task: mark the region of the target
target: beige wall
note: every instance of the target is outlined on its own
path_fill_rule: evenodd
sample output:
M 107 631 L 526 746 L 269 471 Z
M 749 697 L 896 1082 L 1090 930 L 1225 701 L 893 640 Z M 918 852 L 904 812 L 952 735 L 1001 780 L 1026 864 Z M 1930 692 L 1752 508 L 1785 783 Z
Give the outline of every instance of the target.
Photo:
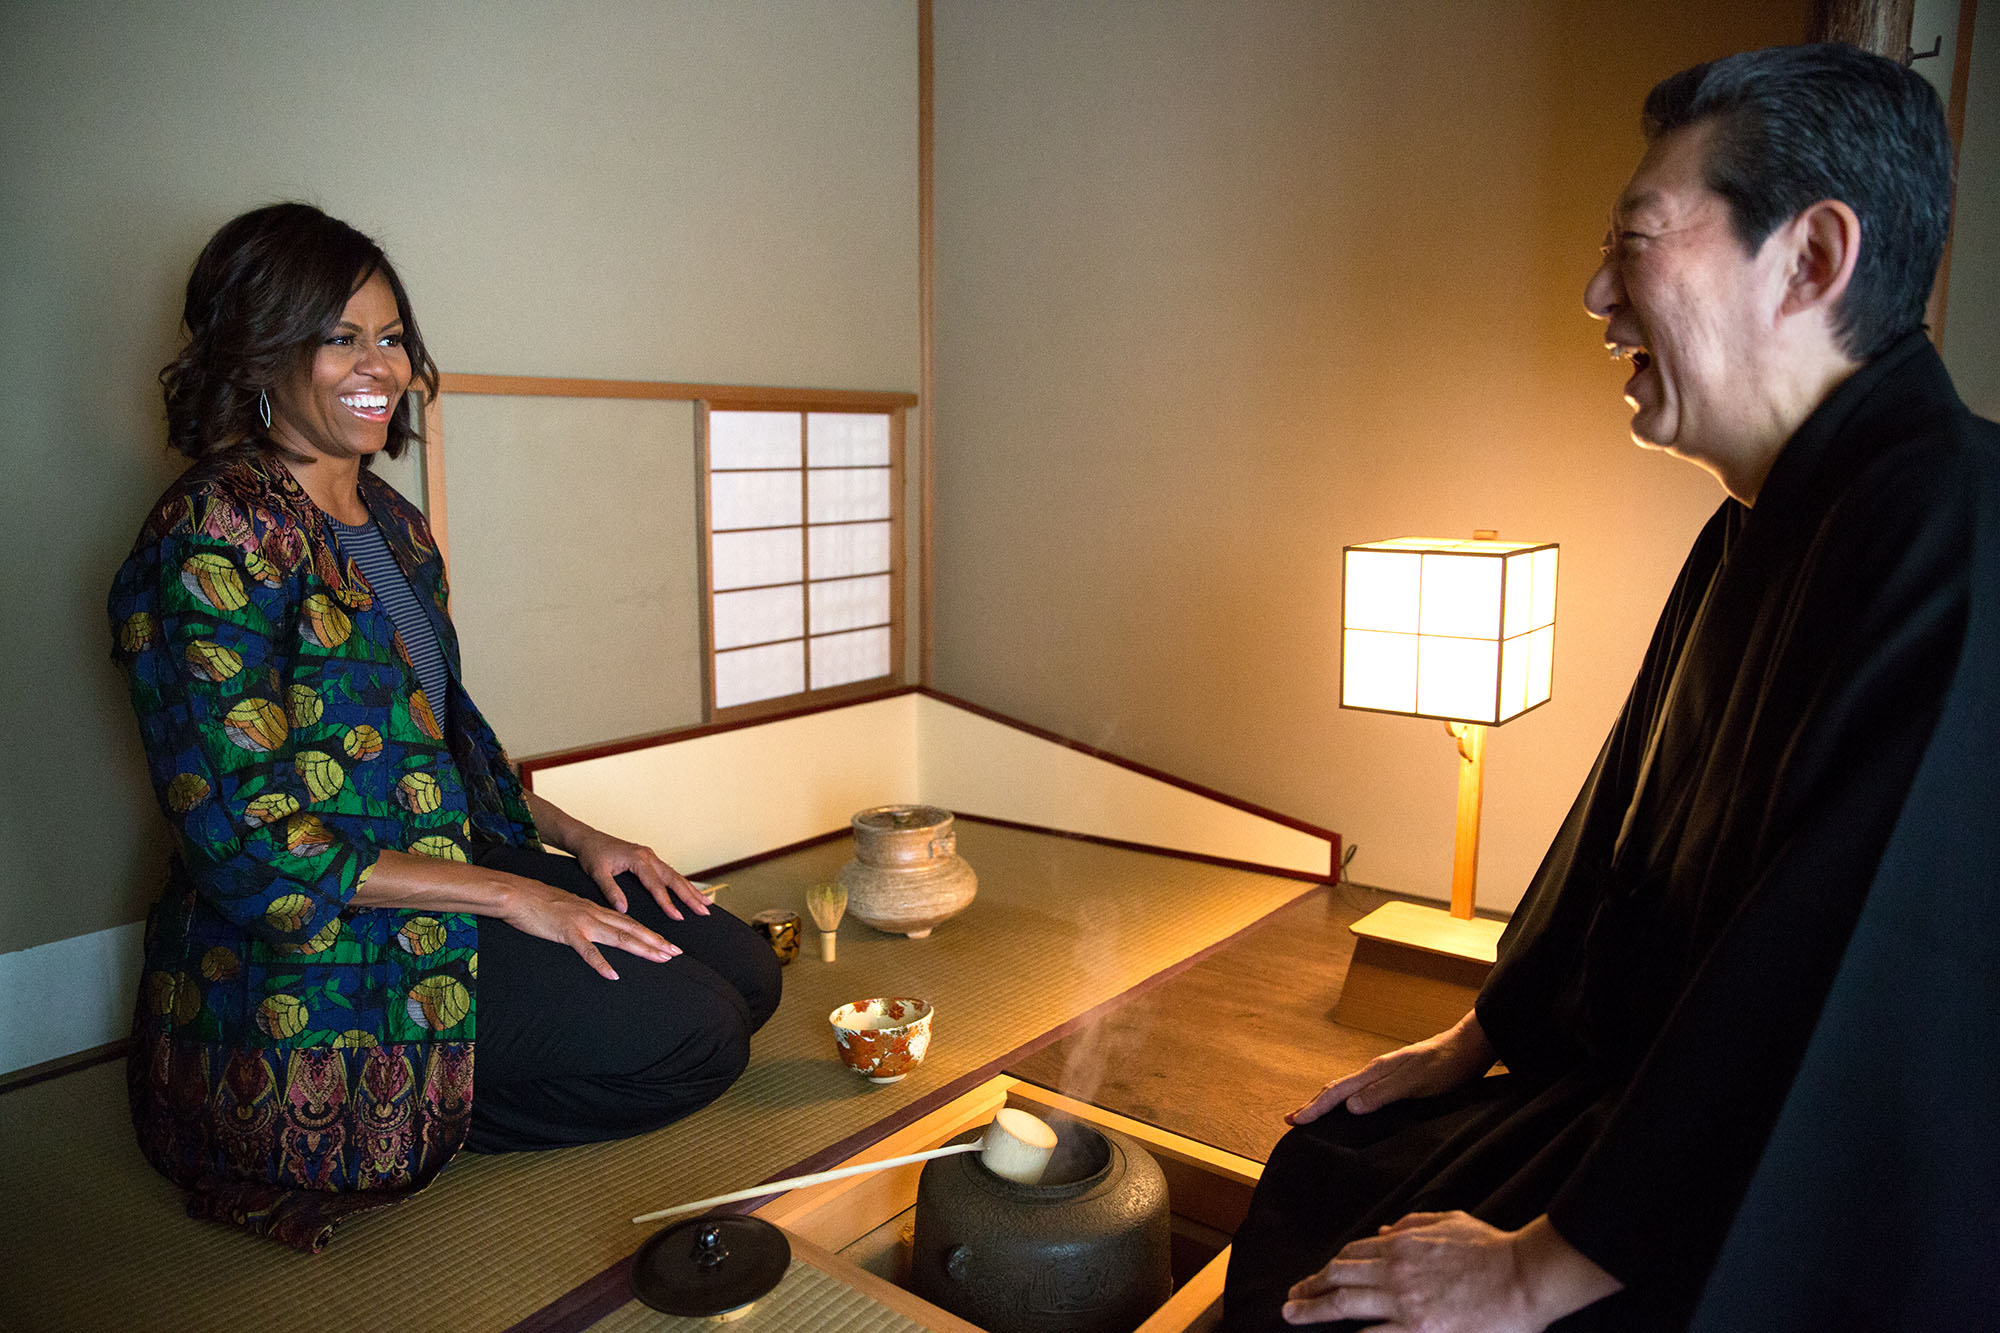
M 1579 306 L 1610 200 L 1639 156 L 1638 105 L 1652 81 L 1698 59 L 1799 36 L 1805 5 L 1702 3 L 1198 3 L 939 0 L 937 11 L 937 682 L 945 690 L 1342 832 L 1357 845 L 1356 880 L 1441 897 L 1449 886 L 1455 756 L 1439 724 L 1337 710 L 1339 553 L 1344 543 L 1480 527 L 1563 544 L 1555 701 L 1494 733 L 1489 748 L 1481 904 L 1515 903 L 1618 707 L 1681 555 L 1721 493 L 1702 473 L 1629 444 L 1621 379 Z
M 909 0 L 594 0 L 590 5 L 356 1 L 337 6 L 232 0 L 166 6 L 137 0 L 36 0 L 8 5 L 0 58 L 0 407 L 8 477 L 4 504 L 4 834 L 9 853 L 0 872 L 0 954 L 133 921 L 153 894 L 165 852 L 119 682 L 106 657 L 103 594 L 146 506 L 175 471 L 161 453 L 155 371 L 174 349 L 179 287 L 202 240 L 229 215 L 276 198 L 305 197 L 379 236 L 399 264 L 433 350 L 447 370 L 908 390 L 917 388 L 915 5 Z M 656 540 L 692 543 L 684 513 L 659 516 Z M 579 558 L 580 539 L 552 558 Z

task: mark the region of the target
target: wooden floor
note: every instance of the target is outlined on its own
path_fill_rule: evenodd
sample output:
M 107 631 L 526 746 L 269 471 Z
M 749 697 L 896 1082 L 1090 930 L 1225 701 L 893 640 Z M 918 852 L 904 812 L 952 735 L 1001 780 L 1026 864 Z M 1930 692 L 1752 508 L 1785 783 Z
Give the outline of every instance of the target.
M 1286 1128 L 1281 1118 L 1328 1082 L 1402 1043 L 1336 1024 L 1331 1017 L 1354 949 L 1350 923 L 1387 900 L 1381 893 L 1344 885 L 1314 890 L 1237 935 L 1199 962 L 1135 997 L 1083 1029 L 1009 1067 L 1018 1077 L 1261 1162 Z

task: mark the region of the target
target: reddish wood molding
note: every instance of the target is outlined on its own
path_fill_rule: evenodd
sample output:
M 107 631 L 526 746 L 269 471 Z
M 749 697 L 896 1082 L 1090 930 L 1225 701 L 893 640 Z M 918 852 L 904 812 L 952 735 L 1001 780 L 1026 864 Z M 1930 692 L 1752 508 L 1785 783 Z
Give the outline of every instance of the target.
M 931 688 L 904 685 L 890 687 L 856 698 L 812 704 L 753 718 L 721 721 L 527 758 L 516 764 L 525 784 L 532 790 L 532 774 L 539 769 L 628 753 L 664 744 L 756 726 L 913 693 L 933 698 L 953 707 L 1276 824 L 1328 841 L 1330 852 L 1329 867 L 1325 874 L 1297 871 L 972 814 L 963 816 L 1007 827 L 1046 833 L 1318 883 L 1336 883 L 1341 862 L 1341 836 L 1336 832 L 1005 715 Z M 772 851 L 731 863 L 719 869 L 730 869 L 777 854 Z M 819 835 L 793 847 L 807 846 L 837 834 Z
M 938 690 L 923 688 L 918 692 L 978 716 L 1027 733 L 1114 765 L 1295 830 L 1333 841 L 1337 868 L 1339 835 L 1325 828 L 1239 798 L 1142 763 L 1064 736 L 1036 725 L 1018 720 Z
M 751 406 L 837 410 L 889 410 L 917 405 L 917 395 L 911 392 L 702 384 L 667 382 L 535 377 L 449 372 L 440 375 L 440 392 L 479 395 L 600 398 L 706 402 L 718 406 Z
M 952 811 L 957 820 L 981 823 L 1070 840 L 1169 857 L 1224 868 L 1324 885 L 1337 883 L 1341 846 L 1339 834 L 1328 834 L 1330 849 L 1329 872 L 1323 873 L 1297 870 L 1140 842 L 1078 832 L 962 811 Z
M 916 686 L 896 685 L 865 696 L 813 703 L 759 716 L 706 723 L 529 757 L 517 762 L 516 769 L 532 789 L 531 775 L 537 770 L 647 749 L 663 744 L 783 721 L 812 714 L 917 692 Z

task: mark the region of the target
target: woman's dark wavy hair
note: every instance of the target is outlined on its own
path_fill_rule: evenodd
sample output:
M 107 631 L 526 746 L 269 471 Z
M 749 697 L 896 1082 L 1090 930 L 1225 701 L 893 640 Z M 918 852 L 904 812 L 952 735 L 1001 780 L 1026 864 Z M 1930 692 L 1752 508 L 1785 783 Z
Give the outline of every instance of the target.
M 1952 199 L 1952 155 L 1943 109 L 1927 79 L 1896 62 L 1841 43 L 1759 49 L 1693 67 L 1661 81 L 1646 98 L 1641 125 L 1649 142 L 1686 125 L 1710 121 L 1717 127 L 1705 168 L 1706 184 L 1729 202 L 1735 236 L 1752 253 L 1779 226 L 1819 200 L 1838 199 L 1852 207 L 1862 223 L 1862 245 L 1852 279 L 1835 313 L 1835 330 L 1848 354 L 1865 362 L 1921 323 L 1946 239 Z
M 379 245 L 363 233 L 308 204 L 287 201 L 243 213 L 215 232 L 196 261 L 188 279 L 183 316 L 188 339 L 180 355 L 161 370 L 170 447 L 195 460 L 246 441 L 288 453 L 270 439 L 258 411 L 258 397 L 306 362 L 336 326 L 350 297 L 375 273 L 383 274 L 394 293 L 415 384 L 435 394 L 439 374 L 424 345 L 402 282 Z M 417 434 L 407 394 L 390 417 L 386 453 L 396 459 Z

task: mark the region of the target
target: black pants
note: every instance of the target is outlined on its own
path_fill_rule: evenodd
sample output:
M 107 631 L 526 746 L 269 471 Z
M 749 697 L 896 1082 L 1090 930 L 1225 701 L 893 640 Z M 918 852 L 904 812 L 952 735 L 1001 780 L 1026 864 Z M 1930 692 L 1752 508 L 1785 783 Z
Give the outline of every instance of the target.
M 704 918 L 683 906 L 683 921 L 669 919 L 634 875 L 619 878 L 632 917 L 682 949 L 681 955 L 660 964 L 602 945 L 620 980 L 602 978 L 568 946 L 531 936 L 495 918 L 481 917 L 473 1111 L 467 1146 L 480 1153 L 536 1149 L 624 1138 L 664 1126 L 712 1102 L 747 1067 L 749 1040 L 778 1007 L 781 967 L 769 944 L 719 906 Z M 475 859 L 485 867 L 530 878 L 601 903 L 603 893 L 574 859 L 540 850 L 503 846 L 483 850 Z

